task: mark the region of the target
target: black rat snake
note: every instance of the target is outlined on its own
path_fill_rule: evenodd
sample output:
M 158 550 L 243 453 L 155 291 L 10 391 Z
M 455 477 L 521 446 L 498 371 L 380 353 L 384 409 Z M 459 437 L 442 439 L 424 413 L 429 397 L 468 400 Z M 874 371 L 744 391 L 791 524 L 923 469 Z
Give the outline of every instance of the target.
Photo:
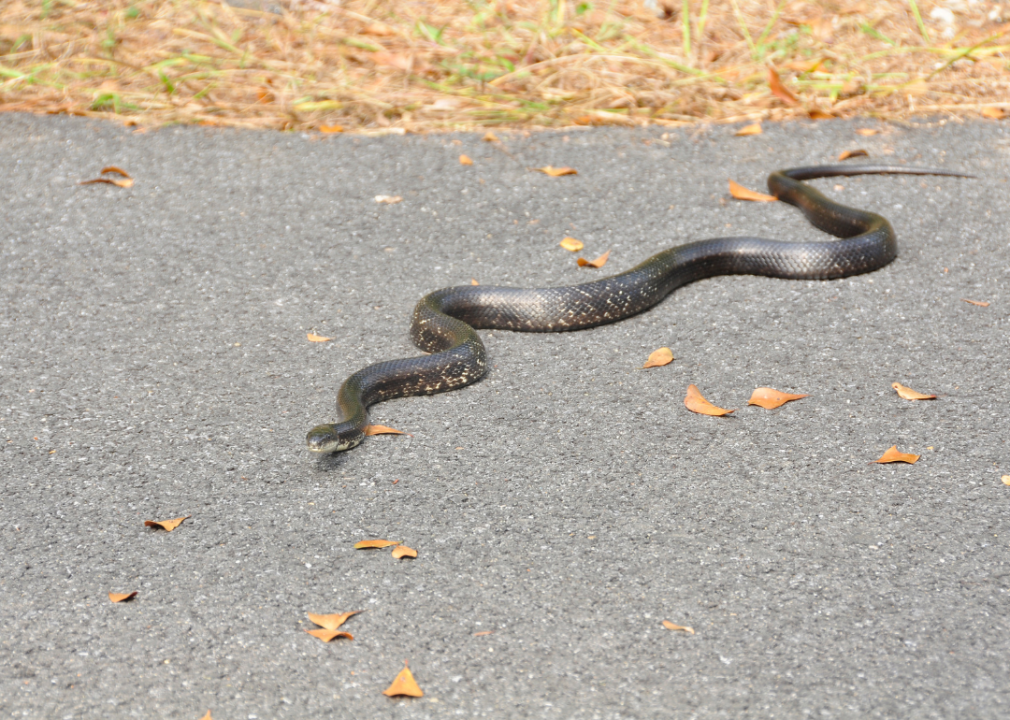
M 835 279 L 876 270 L 890 263 L 897 255 L 896 235 L 885 217 L 839 204 L 801 181 L 815 178 L 877 174 L 969 176 L 941 169 L 874 165 L 850 166 L 832 165 L 786 169 L 770 174 L 768 187 L 776 198 L 799 208 L 813 226 L 840 239 L 832 242 L 785 242 L 752 237 L 715 238 L 692 242 L 665 250 L 622 274 L 575 286 L 532 289 L 488 286 L 449 287 L 427 294 L 416 306 L 410 333 L 415 346 L 431 355 L 375 363 L 356 372 L 343 383 L 338 394 L 339 423 L 319 425 L 307 434 L 308 449 L 318 454 L 351 449 L 363 440 L 370 405 L 393 398 L 450 391 L 480 380 L 487 372 L 486 350 L 475 329 L 502 329 L 527 332 L 559 332 L 576 330 L 619 321 L 652 307 L 680 286 L 702 278 L 728 274 L 751 274 L 793 279 Z

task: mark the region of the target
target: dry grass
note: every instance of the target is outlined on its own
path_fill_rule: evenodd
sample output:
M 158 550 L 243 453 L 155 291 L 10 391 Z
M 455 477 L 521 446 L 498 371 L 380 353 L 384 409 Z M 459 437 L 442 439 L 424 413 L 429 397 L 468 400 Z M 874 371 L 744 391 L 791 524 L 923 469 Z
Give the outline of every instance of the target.
M 554 127 L 578 124 L 672 124 L 766 118 L 869 115 L 898 118 L 929 111 L 972 117 L 985 107 L 1010 109 L 1010 6 L 979 0 L 825 0 L 818 2 L 751 0 L 656 0 L 673 11 L 661 20 L 639 0 L 588 1 L 570 0 L 346 0 L 342 3 L 305 0 L 246 0 L 243 4 L 284 10 L 282 14 L 240 8 L 212 0 L 0 0 L 0 110 L 81 114 L 140 124 L 191 123 L 246 127 L 386 132 L 462 129 L 491 126 Z M 776 68 L 795 102 L 769 88 L 769 66 Z

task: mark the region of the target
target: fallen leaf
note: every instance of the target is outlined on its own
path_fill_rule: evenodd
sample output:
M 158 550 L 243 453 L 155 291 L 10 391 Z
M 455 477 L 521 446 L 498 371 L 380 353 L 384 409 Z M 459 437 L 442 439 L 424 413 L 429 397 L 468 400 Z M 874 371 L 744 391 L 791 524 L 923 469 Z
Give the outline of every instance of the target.
M 134 598 L 138 594 L 137 590 L 129 593 L 117 593 L 109 592 L 108 595 L 111 602 L 116 603 L 128 601 Z
M 1001 479 L 1004 484 L 1010 486 L 1010 475 L 1003 475 Z
M 485 630 L 487 631 L 482 631 L 474 633 L 473 634 L 474 637 L 484 636 L 489 635 L 494 633 L 494 631 L 492 630 Z
M 489 131 L 483 136 L 482 140 L 486 142 L 497 142 L 499 139 L 493 132 Z
M 671 349 L 667 347 L 662 347 L 652 352 L 648 357 L 646 362 L 642 367 L 644 368 L 659 367 L 667 365 L 675 359 Z
M 781 392 L 772 388 L 765 387 L 761 387 L 754 390 L 751 397 L 748 402 L 748 405 L 756 405 L 768 409 L 776 409 L 787 402 L 810 396 L 807 394 L 793 394 Z
M 365 26 L 362 31 L 365 34 L 376 36 L 391 36 L 397 34 L 390 26 L 380 23 L 373 23 Z
M 402 431 L 396 430 L 396 429 L 381 425 L 369 425 L 364 428 L 364 434 L 367 436 L 371 436 L 383 434 L 406 434 Z
M 566 237 L 558 244 L 563 248 L 569 251 L 574 252 L 582 250 L 585 244 L 573 237 Z
M 307 613 L 309 620 L 323 628 L 329 630 L 335 630 L 347 621 L 352 616 L 360 613 L 362 611 L 351 611 L 346 613 L 322 614 Z
M 400 559 L 404 557 L 416 558 L 418 553 L 413 549 L 404 545 L 397 545 L 392 552 L 392 557 L 396 559 Z
M 902 453 L 897 450 L 896 446 L 892 446 L 877 460 L 872 462 L 884 464 L 883 463 L 903 462 L 913 464 L 921 457 L 914 454 Z
M 735 134 L 735 136 L 748 136 L 761 134 L 763 131 L 762 127 L 760 123 L 753 123 L 738 130 Z
M 688 388 L 684 403 L 689 410 L 696 413 L 714 416 L 723 416 L 736 411 L 720 408 L 715 406 L 705 399 L 695 385 L 691 384 Z
M 838 160 L 845 160 L 853 157 L 857 157 L 864 156 L 868 157 L 869 155 L 867 151 L 863 149 L 855 149 L 857 150 L 845 151 L 838 156 Z
M 354 546 L 354 549 L 358 549 L 383 548 L 391 546 L 399 545 L 398 541 L 394 541 L 379 539 L 375 539 L 371 540 L 365 540 L 357 542 Z
M 124 170 L 116 166 L 107 166 L 102 169 L 100 174 L 112 173 L 117 174 L 125 178 L 130 178 L 131 176 Z
M 892 382 L 892 388 L 896 390 L 898 395 L 902 398 L 908 400 L 923 400 L 936 399 L 936 394 L 922 394 L 897 382 Z
M 880 131 L 876 129 L 868 128 L 860 128 L 855 131 L 858 135 L 867 136 L 871 136 L 879 133 Z
M 399 696 L 422 697 L 423 693 L 414 678 L 405 661 L 405 666 L 396 677 L 393 682 L 383 693 L 390 697 Z
M 145 527 L 157 527 L 163 529 L 168 532 L 170 532 L 180 525 L 183 521 L 192 516 L 186 516 L 168 520 L 158 521 L 146 520 L 144 523 Z
M 321 133 L 327 134 L 344 133 L 344 128 L 340 125 L 337 124 L 333 125 L 322 125 L 319 129 Z
M 388 66 L 407 72 L 411 71 L 413 64 L 413 57 L 401 53 L 375 52 L 370 57 L 377 65 Z M 451 104 L 447 103 L 440 105 L 438 101 L 431 106 L 437 110 L 456 107 L 459 102 L 452 102 L 453 98 L 446 98 Z
M 479 284 L 477 280 L 472 278 L 471 281 L 471 285 L 476 286 L 480 285 Z
M 662 624 L 666 629 L 673 631 L 681 631 L 693 635 L 696 633 L 691 627 L 677 625 L 669 621 L 664 620 Z
M 274 101 L 275 97 L 272 92 L 265 89 L 259 89 L 256 94 L 258 99 L 260 103 L 267 104 Z
M 400 202 L 404 199 L 400 196 L 378 195 L 374 198 L 377 203 L 391 204 L 395 204 Z
M 541 168 L 537 168 L 535 169 L 552 177 L 556 177 L 568 175 L 575 175 L 578 173 L 575 169 L 568 167 L 555 168 L 549 165 Z
M 777 201 L 776 197 L 753 191 L 729 179 L 729 188 L 731 196 L 737 199 L 762 202 L 768 202 Z
M 978 301 L 967 299 L 962 298 L 962 301 L 977 306 L 983 307 L 987 307 L 991 304 L 986 301 Z
M 783 85 L 778 74 L 773 68 L 768 67 L 768 83 L 772 93 L 788 104 L 796 104 L 799 102 L 798 98 Z
M 832 119 L 835 117 L 832 113 L 819 109 L 814 109 L 808 111 L 808 117 L 813 120 L 823 120 Z
M 610 249 L 603 254 L 593 260 L 589 261 L 582 258 L 578 258 L 577 263 L 579 267 L 585 267 L 602 268 L 606 263 L 609 257 Z
M 212 720 L 211 713 L 209 709 L 206 714 L 201 720 Z
M 982 116 L 987 118 L 999 120 L 1007 116 L 1007 112 L 1003 108 L 993 107 L 989 106 L 982 109 L 981 112 Z
M 333 630 L 322 628 L 310 630 L 306 629 L 305 632 L 325 642 L 329 642 L 336 638 L 346 638 L 353 641 L 353 636 L 349 633 L 342 631 Z
M 465 154 L 461 154 L 459 157 L 459 161 L 461 165 L 470 166 L 474 165 L 472 159 Z
M 122 179 L 97 178 L 95 179 L 77 183 L 82 185 L 95 184 L 111 184 L 123 188 L 127 188 L 132 187 L 134 183 L 132 179 L 128 178 Z
M 332 338 L 322 336 L 311 333 L 307 333 L 307 340 L 311 342 L 327 342 L 332 340 Z

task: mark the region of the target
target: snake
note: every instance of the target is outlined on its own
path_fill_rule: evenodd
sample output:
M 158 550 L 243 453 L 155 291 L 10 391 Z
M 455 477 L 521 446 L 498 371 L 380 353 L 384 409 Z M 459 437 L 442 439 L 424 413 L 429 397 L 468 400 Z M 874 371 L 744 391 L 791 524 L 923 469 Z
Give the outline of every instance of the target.
M 959 172 L 931 167 L 865 165 L 823 165 L 780 170 L 770 174 L 766 182 L 773 197 L 799 208 L 812 226 L 837 238 L 831 241 L 790 242 L 753 237 L 720 237 L 689 242 L 664 250 L 622 273 L 591 282 L 562 287 L 530 288 L 473 285 L 442 288 L 423 297 L 415 307 L 410 331 L 413 344 L 429 355 L 373 363 L 350 375 L 341 386 L 336 397 L 340 421 L 316 426 L 307 434 L 307 448 L 318 455 L 339 452 L 359 446 L 366 434 L 370 405 L 396 398 L 457 390 L 480 380 L 488 371 L 487 352 L 477 330 L 486 329 L 528 332 L 567 332 L 621 321 L 655 306 L 677 288 L 700 279 L 722 275 L 744 274 L 790 279 L 831 280 L 879 270 L 897 257 L 896 234 L 886 217 L 838 203 L 802 181 L 827 177 L 892 174 L 974 177 Z

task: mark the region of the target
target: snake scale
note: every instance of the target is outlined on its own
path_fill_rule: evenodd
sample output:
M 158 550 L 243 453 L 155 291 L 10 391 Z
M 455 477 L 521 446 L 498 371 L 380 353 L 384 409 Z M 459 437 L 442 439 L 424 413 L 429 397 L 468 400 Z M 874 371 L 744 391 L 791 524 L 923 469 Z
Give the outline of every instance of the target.
M 527 332 L 565 332 L 620 321 L 654 306 L 679 287 L 699 279 L 726 274 L 749 274 L 791 279 L 834 279 L 878 270 L 897 257 L 896 235 L 885 217 L 837 203 L 801 181 L 818 178 L 872 174 L 898 174 L 972 177 L 943 169 L 874 165 L 828 165 L 780 170 L 769 175 L 768 188 L 775 197 L 800 209 L 813 226 L 840 239 L 828 242 L 786 242 L 753 237 L 712 238 L 688 243 L 662 251 L 623 273 L 580 285 L 536 289 L 488 286 L 463 286 L 440 289 L 421 298 L 414 311 L 410 334 L 415 345 L 431 355 L 374 363 L 352 374 L 339 389 L 337 400 L 340 422 L 315 426 L 307 435 L 308 450 L 322 454 L 351 449 L 363 440 L 370 405 L 394 398 L 454 390 L 480 380 L 487 372 L 486 351 L 476 329 L 500 329 Z

